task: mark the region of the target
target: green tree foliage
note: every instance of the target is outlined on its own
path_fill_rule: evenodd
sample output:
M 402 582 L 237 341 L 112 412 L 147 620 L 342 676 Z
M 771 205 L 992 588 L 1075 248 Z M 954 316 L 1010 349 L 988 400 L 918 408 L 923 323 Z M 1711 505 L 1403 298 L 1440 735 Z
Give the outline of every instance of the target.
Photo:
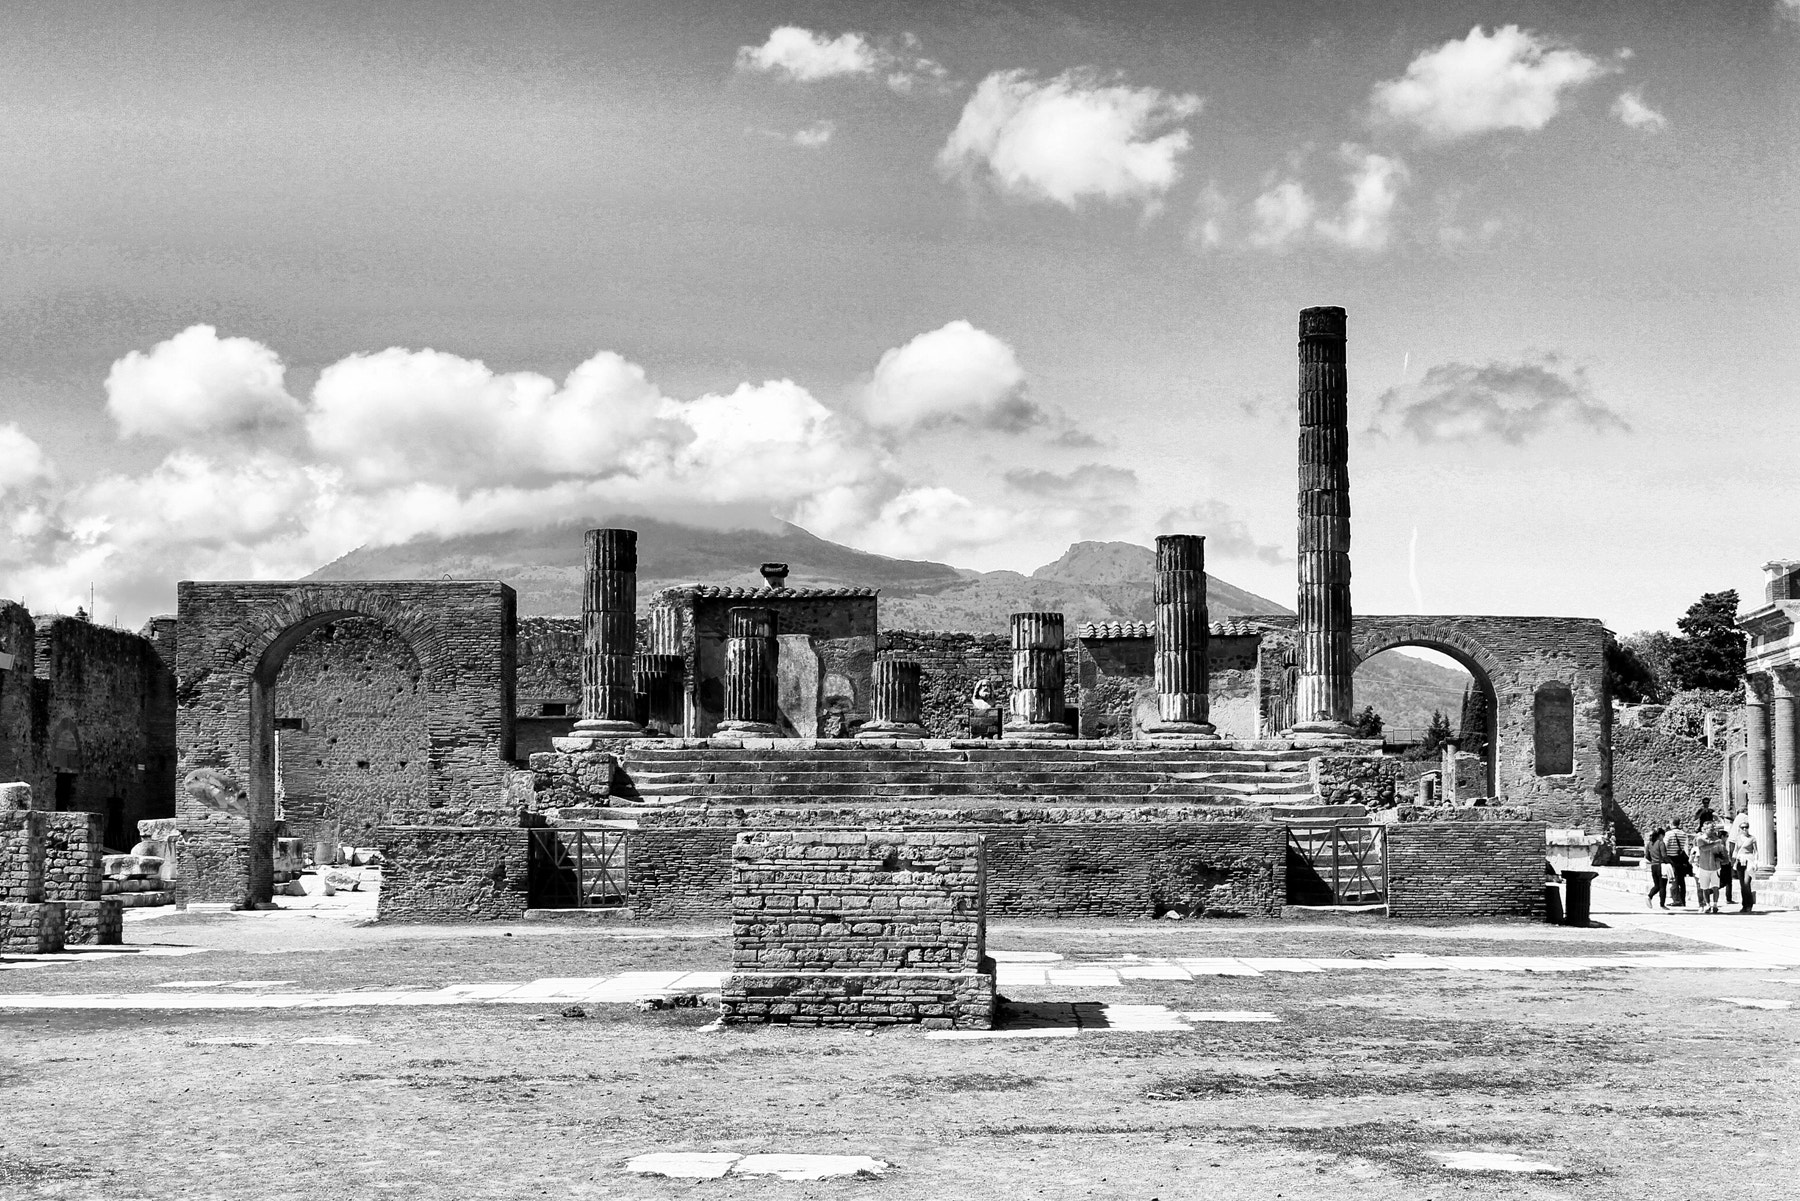
M 1628 704 L 1665 703 L 1674 691 L 1670 661 L 1675 639 L 1665 631 L 1641 631 L 1618 641 L 1609 641 L 1605 652 L 1609 691 L 1614 698 Z
M 1382 735 L 1385 719 L 1371 706 L 1365 705 L 1362 710 L 1353 715 L 1350 722 L 1356 737 L 1362 739 L 1379 739 Z
M 1670 671 L 1674 685 L 1680 689 L 1708 689 L 1731 691 L 1738 687 L 1744 671 L 1745 649 L 1742 634 L 1734 627 L 1739 598 L 1735 589 L 1704 594 L 1677 623 L 1680 635 L 1674 639 L 1670 654 Z
M 1441 711 L 1434 711 L 1421 748 L 1429 755 L 1440 755 L 1444 747 L 1455 740 L 1455 733 L 1446 715 Z
M 1462 751 L 1479 756 L 1485 754 L 1488 720 L 1488 708 L 1484 691 L 1478 687 L 1472 685 L 1466 689 L 1462 701 L 1457 742 Z

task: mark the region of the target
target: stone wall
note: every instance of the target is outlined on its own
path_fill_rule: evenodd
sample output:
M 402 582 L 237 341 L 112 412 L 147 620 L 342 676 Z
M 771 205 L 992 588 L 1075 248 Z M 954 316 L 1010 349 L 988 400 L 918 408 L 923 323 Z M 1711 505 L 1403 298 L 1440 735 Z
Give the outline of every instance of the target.
M 1012 661 L 1009 635 L 882 630 L 879 641 L 879 651 L 913 657 L 921 663 L 922 723 L 932 738 L 968 737 L 968 708 L 976 682 L 985 678 L 992 685 L 992 702 L 1004 712 L 1009 705 Z M 1066 678 L 1066 688 L 1073 688 L 1079 696 L 1079 666 L 1065 660 L 1067 666 L 1075 669 Z
M 44 858 L 42 899 L 52 901 L 97 902 L 101 896 L 102 817 L 97 814 L 81 812 L 43 813 L 44 834 L 42 844 Z
M 40 761 L 46 731 L 34 705 L 35 653 L 35 624 L 28 610 L 12 601 L 0 600 L 0 780 L 41 785 Z
M 1398 800 L 1402 780 L 1409 765 L 1396 757 L 1366 752 L 1359 753 L 1327 754 L 1311 760 L 1315 789 L 1320 803 L 1334 805 L 1362 805 L 1372 811 L 1392 808 Z
M 360 617 L 378 622 L 404 640 L 422 668 L 426 776 L 416 804 L 391 810 L 398 820 L 450 826 L 510 823 L 517 818 L 500 804 L 500 785 L 513 753 L 515 628 L 513 592 L 501 583 L 444 581 L 355 583 L 184 582 L 179 585 L 178 714 L 181 779 L 176 811 L 186 836 L 180 873 L 192 900 L 253 902 L 267 899 L 272 885 L 271 856 L 276 817 L 272 732 L 279 671 L 292 649 L 320 626 Z
M 520 919 L 527 906 L 529 887 L 529 831 L 521 828 L 456 828 L 433 826 L 388 826 L 374 832 L 384 860 L 377 920 L 399 923 L 454 923 Z
M 63 952 L 65 945 L 65 904 L 40 902 L 22 903 L 0 901 L 0 950 L 32 954 L 53 954 Z
M 20 904 L 41 902 L 44 898 L 44 849 L 46 826 L 43 812 L 35 810 L 0 809 L 0 903 Z
M 1080 637 L 1075 660 L 1080 714 L 1081 738 L 1140 738 L 1143 726 L 1157 719 L 1154 673 L 1154 638 L 1146 623 L 1129 623 L 1132 628 L 1145 627 L 1143 635 Z M 1224 739 L 1254 740 L 1259 737 L 1259 700 L 1258 657 L 1261 635 L 1236 623 L 1216 623 L 1208 644 L 1209 698 L 1210 720 Z M 1127 623 L 1112 623 L 1114 629 Z
M 1545 917 L 1545 824 L 1541 821 L 1439 821 L 1393 823 L 1384 830 L 1389 914 L 1392 918 Z
M 1616 727 L 1612 734 L 1614 769 L 1614 801 L 1613 836 L 1618 845 L 1642 845 L 1649 832 L 1678 817 L 1691 831 L 1694 817 L 1703 802 L 1718 805 L 1724 766 L 1723 752 L 1701 739 L 1667 733 L 1659 726 Z

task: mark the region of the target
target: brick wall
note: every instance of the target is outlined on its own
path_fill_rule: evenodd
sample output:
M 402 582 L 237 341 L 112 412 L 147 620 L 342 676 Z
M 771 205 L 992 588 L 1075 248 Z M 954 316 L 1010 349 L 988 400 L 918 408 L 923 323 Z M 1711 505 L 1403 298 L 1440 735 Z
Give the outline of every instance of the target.
M 528 902 L 529 831 L 521 828 L 458 828 L 431 826 L 389 826 L 375 830 L 375 840 L 385 859 L 377 920 L 400 923 L 455 923 L 520 919 Z
M 1678 818 L 1691 829 L 1694 815 L 1703 802 L 1719 803 L 1724 764 L 1722 751 L 1698 739 L 1667 733 L 1657 726 L 1616 727 L 1612 733 L 1614 772 L 1614 838 L 1619 845 L 1642 845 L 1649 832 Z
M 97 814 L 78 812 L 42 813 L 44 828 L 43 849 L 44 859 L 42 899 L 52 901 L 88 902 L 100 900 L 101 893 L 102 818 Z
M 807 830 L 746 832 L 737 836 L 732 851 L 733 968 L 739 970 L 786 971 L 978 971 L 985 956 L 982 915 L 982 838 L 973 832 Z
M 1386 853 L 1390 918 L 1544 917 L 1545 822 L 1544 821 L 1439 821 L 1396 823 L 1386 827 Z

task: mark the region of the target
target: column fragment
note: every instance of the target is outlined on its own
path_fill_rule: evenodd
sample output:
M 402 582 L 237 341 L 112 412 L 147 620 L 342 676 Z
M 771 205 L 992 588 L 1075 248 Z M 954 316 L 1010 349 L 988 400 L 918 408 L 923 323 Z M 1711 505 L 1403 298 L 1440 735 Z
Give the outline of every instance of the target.
M 582 714 L 573 729 L 574 738 L 628 737 L 642 732 L 637 720 L 634 681 L 636 630 L 635 602 L 637 562 L 637 532 L 626 529 L 603 528 L 586 531 L 585 542 L 583 613 Z
M 634 671 L 639 717 L 647 732 L 671 736 L 680 730 L 682 723 L 681 704 L 686 663 L 679 654 L 648 653 L 636 655 Z
M 724 697 L 724 718 L 718 729 L 723 733 L 757 737 L 780 737 L 777 680 L 778 643 L 775 612 L 766 608 L 731 608 L 727 613 L 728 635 L 725 650 Z
M 1338 738 L 1352 735 L 1348 721 L 1352 711 L 1354 662 L 1351 644 L 1350 508 L 1347 463 L 1346 314 L 1341 307 L 1313 307 L 1301 311 L 1299 325 L 1298 562 L 1296 720 L 1292 733 L 1303 738 Z
M 908 658 L 883 656 L 872 664 L 871 717 L 857 732 L 856 738 L 869 740 L 927 737 L 921 722 L 923 704 L 920 662 Z
M 1215 727 L 1209 722 L 1209 680 L 1208 657 L 1209 631 L 1203 537 L 1189 534 L 1161 535 L 1156 540 L 1156 573 L 1152 590 L 1155 609 L 1154 678 L 1160 720 L 1145 729 L 1152 738 L 1217 738 Z
M 1771 763 L 1769 697 L 1772 682 L 1766 674 L 1756 673 L 1747 678 L 1745 687 L 1746 751 L 1748 786 L 1747 806 L 1751 824 L 1751 832 L 1757 843 L 1757 866 L 1766 874 L 1774 868 L 1775 823 Z
M 1012 667 L 1011 720 L 1002 731 L 1005 738 L 1039 738 L 1062 739 L 1073 737 L 1065 718 L 1064 615 L 1057 612 L 1030 612 L 1011 614 Z
M 1796 725 L 1796 672 L 1792 669 L 1777 669 L 1773 673 L 1771 708 L 1774 814 L 1775 877 L 1779 880 L 1800 882 L 1800 729 Z

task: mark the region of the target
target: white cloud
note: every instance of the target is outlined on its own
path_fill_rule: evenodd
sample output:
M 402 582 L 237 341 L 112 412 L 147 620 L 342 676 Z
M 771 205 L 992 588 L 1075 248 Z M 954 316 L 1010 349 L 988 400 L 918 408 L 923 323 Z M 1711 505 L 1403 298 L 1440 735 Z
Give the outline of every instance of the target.
M 1214 182 L 1209 181 L 1197 197 L 1195 215 L 1186 235 L 1189 245 L 1204 251 L 1221 248 L 1225 243 L 1227 223 L 1231 212 L 1231 203 Z
M 248 338 L 220 338 L 212 325 L 194 325 L 145 352 L 133 351 L 114 363 L 105 381 L 107 407 L 123 434 L 183 439 L 202 434 L 226 435 L 266 431 L 293 423 L 300 417 L 300 403 L 285 391 L 283 363 L 272 350 Z
M 991 73 L 977 88 L 936 160 L 943 175 L 988 184 L 1003 194 L 1078 208 L 1086 201 L 1153 206 L 1182 177 L 1181 159 L 1191 146 L 1188 130 L 1172 127 L 1201 111 L 1199 96 L 1164 92 L 1156 88 L 1103 83 L 1090 71 L 1072 71 L 1041 82 L 1021 69 Z
M 836 123 L 829 120 L 818 120 L 798 130 L 791 136 L 791 140 L 795 145 L 808 149 L 818 149 L 827 145 L 835 133 Z
M 1353 166 L 1346 180 L 1351 192 L 1339 214 L 1316 223 L 1316 231 L 1327 240 L 1349 249 L 1372 252 L 1383 250 L 1391 237 L 1391 219 L 1402 189 L 1410 178 L 1404 163 L 1395 158 L 1346 146 L 1342 154 Z
M 1255 226 L 1249 237 L 1251 245 L 1266 249 L 1284 250 L 1301 241 L 1311 229 L 1316 205 L 1301 183 L 1288 179 L 1267 189 L 1252 203 Z
M 1012 348 L 1002 340 L 959 319 L 883 353 L 861 402 L 865 419 L 873 426 L 897 432 L 953 424 L 1016 432 L 1044 422 L 1047 416 L 1025 395 L 1025 374 Z
M 31 486 L 49 477 L 52 468 L 38 443 L 27 435 L 15 423 L 0 426 L 0 496 Z
M 883 57 L 862 33 L 848 32 L 833 37 L 797 26 L 784 26 L 773 29 L 762 46 L 740 46 L 736 60 L 737 70 L 779 74 L 798 82 L 812 82 L 846 76 L 871 75 L 883 64 Z
M 1668 122 L 1665 115 L 1646 104 L 1642 99 L 1640 89 L 1630 89 L 1620 93 L 1611 108 L 1612 115 L 1629 127 L 1647 132 L 1659 132 L 1667 126 Z
M 1487 33 L 1478 25 L 1463 40 L 1451 40 L 1414 58 L 1402 78 L 1376 83 L 1370 98 L 1377 118 L 1415 126 L 1432 138 L 1449 140 L 1505 129 L 1533 131 L 1543 128 L 1557 113 L 1564 92 L 1598 78 L 1606 70 L 1597 60 L 1570 47 L 1559 45 L 1512 24 Z

